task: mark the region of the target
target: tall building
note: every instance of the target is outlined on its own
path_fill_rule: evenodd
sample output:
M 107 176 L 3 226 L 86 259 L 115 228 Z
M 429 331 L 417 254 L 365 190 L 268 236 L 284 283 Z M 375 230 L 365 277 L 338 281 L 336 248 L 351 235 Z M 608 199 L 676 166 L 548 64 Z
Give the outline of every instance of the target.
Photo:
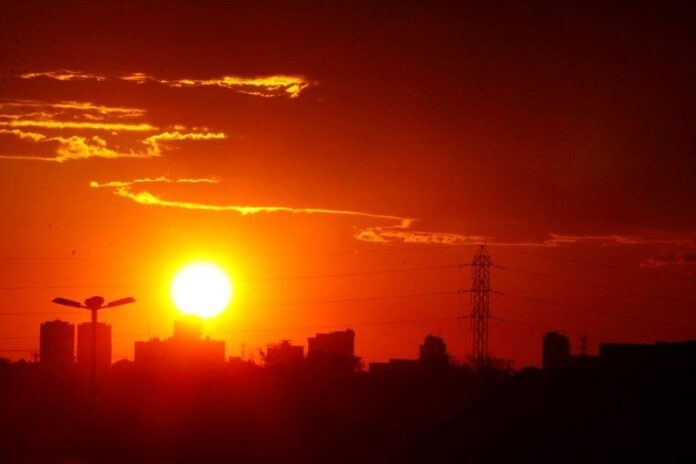
M 308 358 L 318 355 L 325 355 L 345 357 L 354 357 L 354 346 L 355 334 L 353 330 L 348 329 L 344 331 L 337 331 L 329 333 L 318 333 L 313 337 L 308 337 Z
M 66 367 L 72 365 L 74 361 L 74 347 L 75 329 L 74 325 L 68 322 L 59 320 L 43 322 L 40 327 L 40 364 L 52 367 Z
M 447 352 L 447 348 L 444 340 L 440 337 L 429 335 L 425 337 L 424 343 L 420 347 L 419 356 L 419 360 L 423 367 L 437 369 L 447 367 L 449 364 L 449 356 Z
M 567 367 L 570 357 L 570 343 L 568 337 L 555 332 L 549 332 L 544 335 L 542 346 L 542 365 L 543 369 L 555 369 L 563 367 Z
M 97 323 L 97 348 L 96 352 L 97 364 L 97 369 L 101 371 L 108 370 L 111 364 L 112 351 L 111 334 L 111 326 L 105 323 Z M 87 322 L 78 325 L 77 346 L 77 364 L 79 368 L 90 369 L 92 360 L 92 322 Z
M 196 320 L 175 320 L 173 337 L 163 340 L 154 338 L 148 341 L 136 341 L 134 347 L 134 362 L 137 367 L 148 369 L 189 370 L 223 366 L 225 358 L 225 342 L 201 337 L 202 330 L 201 324 Z

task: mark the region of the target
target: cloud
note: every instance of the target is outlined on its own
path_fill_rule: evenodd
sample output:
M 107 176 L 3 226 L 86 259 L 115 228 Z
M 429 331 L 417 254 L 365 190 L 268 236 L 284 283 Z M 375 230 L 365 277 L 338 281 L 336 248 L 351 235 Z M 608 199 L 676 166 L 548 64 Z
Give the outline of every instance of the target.
M 107 79 L 106 77 L 98 75 L 85 73 L 77 71 L 63 70 L 56 71 L 36 72 L 23 74 L 19 76 L 24 79 L 47 78 L 63 81 L 86 80 L 90 80 L 103 81 Z
M 157 128 L 146 123 L 132 124 L 99 122 L 77 121 L 34 120 L 26 119 L 16 119 L 8 122 L 0 122 L 0 126 L 11 127 L 37 127 L 49 129 L 82 129 L 91 130 L 114 131 L 135 131 L 139 132 L 156 130 Z
M 152 156 L 160 156 L 162 149 L 162 142 L 171 141 L 194 140 L 192 141 L 211 140 L 218 140 L 225 139 L 226 135 L 221 132 L 216 133 L 206 132 L 202 133 L 198 132 L 183 133 L 178 131 L 172 132 L 165 132 L 147 137 L 143 142 L 148 146 L 148 153 Z
M 115 150 L 108 147 L 106 140 L 98 136 L 87 137 L 74 135 L 67 137 L 46 137 L 34 139 L 37 142 L 57 142 L 58 145 L 53 156 L 22 156 L 0 155 L 0 159 L 17 160 L 44 161 L 62 163 L 66 161 L 82 159 L 95 158 L 115 159 L 120 158 L 146 158 L 151 156 L 147 153 L 131 152 L 124 152 Z
M 652 232 L 653 236 L 615 234 L 611 235 L 549 234 L 549 237 L 541 240 L 499 241 L 492 237 L 481 235 L 467 235 L 447 232 L 416 230 L 412 227 L 420 220 L 413 218 L 396 215 L 372 213 L 364 211 L 286 206 L 219 204 L 166 199 L 159 195 L 140 189 L 145 184 L 191 184 L 198 183 L 217 184 L 221 181 L 216 178 L 172 178 L 161 176 L 152 178 L 144 178 L 122 181 L 90 182 L 91 188 L 110 189 L 116 195 L 142 205 L 191 210 L 214 212 L 232 212 L 242 216 L 279 213 L 318 215 L 349 216 L 373 219 L 377 221 L 386 221 L 391 224 L 370 226 L 357 229 L 353 236 L 358 241 L 383 245 L 400 244 L 462 246 L 477 245 L 483 243 L 494 246 L 554 247 L 584 243 L 605 246 L 609 245 L 634 247 L 646 244 L 665 244 L 685 246 L 696 249 L 696 241 L 673 237 L 666 233 Z M 648 261 L 645 266 L 655 266 L 675 263 L 680 264 L 691 264 L 696 262 L 696 255 L 687 253 L 675 255 L 662 255 Z M 182 135 L 160 134 L 162 140 L 178 140 Z
M 90 102 L 68 101 L 49 102 L 33 100 L 11 100 L 9 101 L 0 101 L 0 110 L 5 111 L 18 110 L 26 114 L 37 114 L 27 112 L 27 109 L 40 109 L 42 114 L 49 114 L 54 117 L 57 113 L 44 113 L 48 110 L 55 110 L 65 112 L 76 111 L 83 115 L 90 113 L 95 113 L 92 115 L 114 115 L 122 117 L 142 117 L 145 113 L 144 109 L 128 107 L 119 107 L 100 105 Z M 5 114 L 1 116 L 9 116 Z
M 462 244 L 476 244 L 486 241 L 486 236 L 466 236 L 457 234 L 419 231 L 410 230 L 416 219 L 401 216 L 366 212 L 362 211 L 321 208 L 313 208 L 286 206 L 225 205 L 165 199 L 147 191 L 135 190 L 139 185 L 148 184 L 201 183 L 215 184 L 220 182 L 218 178 L 186 178 L 172 179 L 163 176 L 154 178 L 144 178 L 125 181 L 90 182 L 91 188 L 110 188 L 116 195 L 142 205 L 212 212 L 232 212 L 244 216 L 263 214 L 283 213 L 309 215 L 351 216 L 393 222 L 393 225 L 369 227 L 362 229 L 353 236 L 358 240 L 373 243 L 405 243 L 453 245 Z
M 95 181 L 90 181 L 90 187 L 95 188 L 121 188 L 130 187 L 137 184 L 143 184 L 164 183 L 168 184 L 181 183 L 208 183 L 210 184 L 219 183 L 219 179 L 215 178 L 188 178 L 170 179 L 163 176 L 155 178 L 146 178 L 136 179 L 129 181 L 110 181 L 102 183 Z
M 48 78 L 61 81 L 92 80 L 100 81 L 117 80 L 139 84 L 154 83 L 171 87 L 217 87 L 236 92 L 261 97 L 274 97 L 285 96 L 297 99 L 303 90 L 310 86 L 311 82 L 301 76 L 279 75 L 246 77 L 242 76 L 226 75 L 214 78 L 200 79 L 187 78 L 171 79 L 163 79 L 140 72 L 133 73 L 121 76 L 109 76 L 85 73 L 78 71 L 63 70 L 55 71 L 26 73 L 19 76 L 23 79 Z
M 670 246 L 691 247 L 695 245 L 695 240 L 679 237 L 675 237 L 668 234 L 652 233 L 654 234 L 636 235 L 610 234 L 610 235 L 557 234 L 551 233 L 545 243 L 554 246 L 568 244 L 597 244 L 603 246 Z
M 360 241 L 385 244 L 396 243 L 423 244 L 454 245 L 477 244 L 483 243 L 488 241 L 489 237 L 474 235 L 471 236 L 451 233 L 420 231 L 410 230 L 412 222 L 399 224 L 395 226 L 370 227 L 361 229 L 354 234 L 354 238 Z
M 696 266 L 696 252 L 683 252 L 681 253 L 666 253 L 650 257 L 641 264 L 642 267 L 649 267 L 651 268 L 669 266 Z
M 161 156 L 165 148 L 165 142 L 217 140 L 227 138 L 223 132 L 185 132 L 185 127 L 178 124 L 174 126 L 178 130 L 155 133 L 134 141 L 130 138 L 124 138 L 120 132 L 132 133 L 155 132 L 158 128 L 144 121 L 133 120 L 145 117 L 145 111 L 139 108 L 115 107 L 75 101 L 45 102 L 30 100 L 14 100 L 0 102 L 0 134 L 10 135 L 28 142 L 57 145 L 52 154 L 24 156 L 0 155 L 0 159 L 62 162 L 81 159 L 95 158 L 114 159 L 124 158 L 141 159 Z M 104 132 L 104 135 L 91 135 L 95 132 Z M 123 148 L 124 143 L 131 146 Z M 31 127 L 32 131 L 24 130 Z
M 80 136 L 72 136 L 67 138 L 59 137 L 53 139 L 60 142 L 56 153 L 55 162 L 62 162 L 72 160 L 94 158 L 105 158 L 109 159 L 124 158 L 144 158 L 150 156 L 142 153 L 126 152 L 120 152 L 109 148 L 106 141 L 102 137 L 95 136 L 88 138 Z
M 278 75 L 273 76 L 257 77 L 252 77 L 248 78 L 235 76 L 224 76 L 212 79 L 195 79 L 161 80 L 151 78 L 147 79 L 149 80 L 173 87 L 218 87 L 250 95 L 265 97 L 289 96 L 291 98 L 297 98 L 304 89 L 309 86 L 309 82 L 302 77 Z
M 471 245 L 485 243 L 492 246 L 556 247 L 566 245 L 589 244 L 604 246 L 625 246 L 629 247 L 652 246 L 675 246 L 692 248 L 696 246 L 696 241 L 672 236 L 666 233 L 655 236 L 645 235 L 629 235 L 615 234 L 611 235 L 549 234 L 549 238 L 533 241 L 528 240 L 510 241 L 500 241 L 492 237 L 481 235 L 465 235 L 455 233 L 411 230 L 412 223 L 407 225 L 381 226 L 361 228 L 353 236 L 358 240 L 378 244 L 406 243 L 415 244 L 460 245 Z
M 153 158 L 162 156 L 162 147 L 158 140 L 149 137 L 143 141 L 147 146 L 146 151 L 127 151 L 111 149 L 104 138 L 97 136 L 88 137 L 75 135 L 67 137 L 47 137 L 40 134 L 22 132 L 4 131 L 35 142 L 57 142 L 58 146 L 53 156 L 22 156 L 0 155 L 0 159 L 49 161 L 61 163 L 67 161 L 92 158 L 99 158 L 112 159 L 127 158 L 136 159 Z M 211 137 L 204 137 L 209 134 L 190 133 L 192 134 L 181 134 L 182 138 L 165 140 L 207 140 L 224 138 L 224 134 L 215 134 Z M 184 137 L 187 135 L 192 137 Z
M 42 141 L 46 139 L 45 135 L 33 132 L 24 131 L 20 129 L 0 129 L 0 134 L 9 134 L 17 136 L 21 139 L 30 140 L 34 142 L 38 142 Z
M 165 200 L 148 192 L 140 192 L 136 193 L 127 188 L 122 187 L 115 190 L 115 194 L 131 200 L 139 204 L 152 205 L 192 210 L 213 211 L 223 211 L 236 212 L 243 216 L 265 213 L 321 214 L 330 215 L 356 216 L 379 219 L 400 220 L 404 219 L 388 215 L 384 215 L 348 210 L 339 210 L 319 208 L 302 208 L 282 206 L 265 206 L 219 205 Z
M 90 186 L 94 188 L 103 188 L 108 187 L 113 188 L 113 193 L 117 195 L 142 205 L 153 205 L 165 207 L 192 210 L 224 212 L 234 212 L 243 216 L 268 213 L 288 213 L 295 214 L 352 216 L 385 220 L 397 221 L 404 227 L 408 227 L 414 219 L 391 215 L 386 215 L 350 210 L 343 210 L 320 208 L 303 208 L 284 206 L 221 205 L 192 202 L 167 200 L 146 191 L 134 191 L 133 187 L 138 184 L 167 183 L 218 183 L 219 179 L 211 178 L 197 178 L 171 179 L 164 177 L 137 179 L 129 181 L 110 181 L 101 183 L 94 181 L 90 182 Z

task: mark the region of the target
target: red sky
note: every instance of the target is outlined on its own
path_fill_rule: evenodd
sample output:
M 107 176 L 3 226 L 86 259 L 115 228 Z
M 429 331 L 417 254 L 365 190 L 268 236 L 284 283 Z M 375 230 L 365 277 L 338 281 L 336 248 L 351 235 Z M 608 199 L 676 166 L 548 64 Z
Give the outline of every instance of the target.
M 230 356 L 286 337 L 305 345 L 306 337 L 321 329 L 355 327 L 358 354 L 371 361 L 414 356 L 426 333 L 442 334 L 455 357 L 464 359 L 472 345 L 468 321 L 452 318 L 471 309 L 452 292 L 470 287 L 469 273 L 451 266 L 471 261 L 477 243 L 486 242 L 495 262 L 507 269 L 494 271 L 493 287 L 506 294 L 494 299 L 491 344 L 494 355 L 516 359 L 518 365 L 538 363 L 541 334 L 550 328 L 568 332 L 577 348 L 581 334 L 588 335 L 592 351 L 602 339 L 644 342 L 696 338 L 696 181 L 694 126 L 694 10 L 687 2 L 615 3 L 608 5 L 500 2 L 455 7 L 439 2 L 311 2 L 301 3 L 241 2 L 235 6 L 202 2 L 109 3 L 3 2 L 0 18 L 0 328 L 0 350 L 36 349 L 39 322 L 56 317 L 81 322 L 88 316 L 49 304 L 52 297 L 136 296 L 138 304 L 102 314 L 113 326 L 115 356 L 131 357 L 133 340 L 169 336 L 176 313 L 168 296 L 168 284 L 177 268 L 196 258 L 221 262 L 235 278 L 236 303 L 206 329 L 214 337 L 227 339 Z M 4 351 L 0 356 L 27 356 L 28 352 Z

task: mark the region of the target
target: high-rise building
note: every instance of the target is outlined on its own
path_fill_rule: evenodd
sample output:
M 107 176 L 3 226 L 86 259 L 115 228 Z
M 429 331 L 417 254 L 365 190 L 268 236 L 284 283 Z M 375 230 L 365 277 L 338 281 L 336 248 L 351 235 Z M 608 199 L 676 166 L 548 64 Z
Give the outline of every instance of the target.
M 449 356 L 447 352 L 447 348 L 444 340 L 440 337 L 429 335 L 425 337 L 424 343 L 420 347 L 419 360 L 423 367 L 438 369 L 447 367 L 449 363 Z
M 568 337 L 555 332 L 549 332 L 544 335 L 542 346 L 542 365 L 543 369 L 555 369 L 565 367 L 567 367 L 570 357 L 570 343 Z
M 313 337 L 308 337 L 308 357 L 310 358 L 319 355 L 337 356 L 350 358 L 354 357 L 354 346 L 355 334 L 353 330 L 348 329 L 344 331 L 338 331 L 327 333 L 318 333 Z
M 40 327 L 40 364 L 52 367 L 66 367 L 71 365 L 74 361 L 74 347 L 75 329 L 74 325 L 68 322 L 59 320 L 43 322 Z
M 97 369 L 102 371 L 108 369 L 111 364 L 112 347 L 111 340 L 111 326 L 105 323 L 97 323 L 97 348 L 96 353 Z M 77 348 L 77 363 L 80 368 L 87 369 L 91 369 L 92 357 L 92 322 L 87 322 L 78 325 Z

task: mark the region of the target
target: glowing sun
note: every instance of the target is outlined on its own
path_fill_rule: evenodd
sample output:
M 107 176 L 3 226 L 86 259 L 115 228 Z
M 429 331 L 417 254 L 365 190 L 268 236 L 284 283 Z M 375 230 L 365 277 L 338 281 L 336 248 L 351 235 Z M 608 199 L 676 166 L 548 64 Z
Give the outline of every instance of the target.
M 180 270 L 172 282 L 171 292 L 174 303 L 182 313 L 208 318 L 218 315 L 226 308 L 230 301 L 232 294 L 232 286 L 230 280 L 223 270 L 213 264 L 207 263 L 193 263 Z

